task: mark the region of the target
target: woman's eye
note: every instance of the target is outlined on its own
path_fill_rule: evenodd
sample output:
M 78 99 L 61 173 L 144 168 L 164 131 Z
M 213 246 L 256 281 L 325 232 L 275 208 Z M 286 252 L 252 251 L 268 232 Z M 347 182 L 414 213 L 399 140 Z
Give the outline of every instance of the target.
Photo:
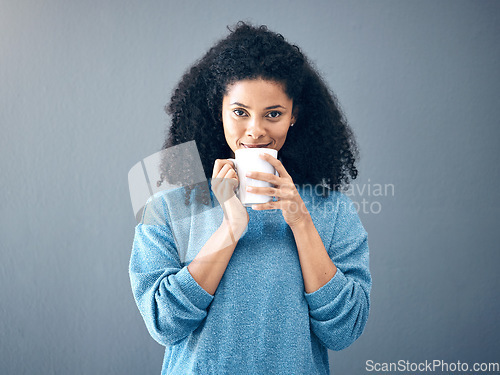
M 267 117 L 274 118 L 278 118 L 282 113 L 278 111 L 273 111 L 269 113 L 268 112 Z
M 245 116 L 245 112 L 244 111 L 239 109 L 235 109 L 234 111 L 233 109 L 233 113 L 237 116 L 240 117 Z

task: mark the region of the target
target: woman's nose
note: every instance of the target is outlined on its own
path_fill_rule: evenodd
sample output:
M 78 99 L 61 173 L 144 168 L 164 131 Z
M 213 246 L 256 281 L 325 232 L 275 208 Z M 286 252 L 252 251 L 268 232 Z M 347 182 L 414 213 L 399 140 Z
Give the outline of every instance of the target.
M 262 137 L 266 133 L 261 119 L 257 118 L 253 118 L 255 119 L 251 119 L 248 123 L 247 131 L 247 135 L 255 139 Z

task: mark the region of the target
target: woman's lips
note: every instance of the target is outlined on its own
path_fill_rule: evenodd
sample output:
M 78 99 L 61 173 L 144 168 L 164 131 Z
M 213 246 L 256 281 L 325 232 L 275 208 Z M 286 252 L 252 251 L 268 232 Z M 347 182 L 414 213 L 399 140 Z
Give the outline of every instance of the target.
M 270 142 L 266 144 L 249 144 L 241 143 L 241 145 L 245 148 L 265 148 L 269 146 L 273 142 Z

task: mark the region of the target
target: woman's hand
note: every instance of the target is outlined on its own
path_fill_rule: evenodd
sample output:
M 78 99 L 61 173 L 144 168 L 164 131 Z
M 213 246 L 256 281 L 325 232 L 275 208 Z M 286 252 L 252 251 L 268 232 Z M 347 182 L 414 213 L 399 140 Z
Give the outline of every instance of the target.
M 277 197 L 277 201 L 271 201 L 267 203 L 253 205 L 252 208 L 258 210 L 281 209 L 284 218 L 287 224 L 292 228 L 298 224 L 302 223 L 310 218 L 309 213 L 290 176 L 280 161 L 271 155 L 264 153 L 259 157 L 270 163 L 278 171 L 279 176 L 262 172 L 249 172 L 246 176 L 253 179 L 265 181 L 270 183 L 275 187 L 256 187 L 248 186 L 247 191 L 253 193 Z
M 217 159 L 214 164 L 212 179 L 212 190 L 223 210 L 224 214 L 224 223 L 230 225 L 232 231 L 236 234 L 240 234 L 244 232 L 249 220 L 248 212 L 236 195 L 235 191 L 239 185 L 239 180 L 232 161 L 225 159 Z

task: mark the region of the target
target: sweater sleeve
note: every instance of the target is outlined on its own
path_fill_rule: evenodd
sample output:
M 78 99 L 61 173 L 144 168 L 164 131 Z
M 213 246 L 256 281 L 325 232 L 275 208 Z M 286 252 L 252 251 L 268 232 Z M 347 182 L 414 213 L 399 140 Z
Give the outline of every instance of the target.
M 194 280 L 186 266 L 182 266 L 176 247 L 173 234 L 167 221 L 145 224 L 144 219 L 136 228 L 129 268 L 129 272 L 134 298 L 151 336 L 162 345 L 172 345 L 186 337 L 199 326 L 207 314 L 207 309 L 213 299 L 212 295 L 207 292 Z M 145 212 L 150 208 L 146 205 Z
M 332 350 L 341 350 L 349 346 L 362 334 L 368 318 L 370 301 L 371 279 L 369 268 L 369 252 L 367 240 L 367 234 L 350 199 L 341 193 L 337 202 L 338 210 L 332 240 L 327 250 L 333 262 L 337 268 L 337 272 L 331 280 L 319 289 L 311 293 L 305 293 L 305 297 L 308 302 L 311 326 L 313 331 L 326 347 Z

